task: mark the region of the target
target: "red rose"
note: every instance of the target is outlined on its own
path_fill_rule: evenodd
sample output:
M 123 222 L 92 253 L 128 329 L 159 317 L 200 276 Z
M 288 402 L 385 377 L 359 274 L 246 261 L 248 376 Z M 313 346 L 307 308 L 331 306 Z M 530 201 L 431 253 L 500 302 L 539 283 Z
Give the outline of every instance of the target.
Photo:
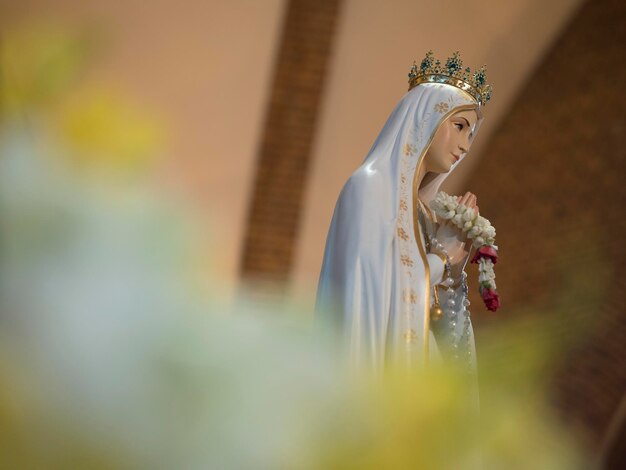
M 495 266 L 498 257 L 497 252 L 492 246 L 487 245 L 483 245 L 476 251 L 475 255 L 471 261 L 471 263 L 478 263 L 481 258 L 490 258 L 492 262 Z
M 494 289 L 484 288 L 481 291 L 481 296 L 488 310 L 495 312 L 500 306 L 499 295 Z

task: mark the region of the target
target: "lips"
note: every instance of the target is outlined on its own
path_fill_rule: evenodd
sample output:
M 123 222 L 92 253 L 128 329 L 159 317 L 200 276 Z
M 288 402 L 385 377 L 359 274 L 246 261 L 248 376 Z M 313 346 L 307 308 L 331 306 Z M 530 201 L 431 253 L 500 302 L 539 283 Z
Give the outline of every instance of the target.
M 451 154 L 453 157 L 456 163 L 460 158 L 461 157 L 454 154 Z

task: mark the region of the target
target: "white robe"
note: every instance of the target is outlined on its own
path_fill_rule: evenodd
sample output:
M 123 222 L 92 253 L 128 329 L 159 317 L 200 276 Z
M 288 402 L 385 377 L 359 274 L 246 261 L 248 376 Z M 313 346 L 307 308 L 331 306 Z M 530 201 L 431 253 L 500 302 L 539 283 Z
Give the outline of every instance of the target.
M 432 286 L 442 281 L 443 264 L 439 256 L 427 253 L 416 212 L 417 194 L 415 175 L 439 126 L 455 112 L 466 109 L 477 109 L 479 119 L 474 130 L 474 137 L 482 120 L 479 104 L 469 94 L 451 85 L 435 83 L 423 83 L 406 93 L 394 109 L 361 166 L 349 177 L 338 198 L 328 234 L 318 288 L 316 309 L 318 318 L 331 325 L 354 368 L 382 372 L 386 363 L 423 364 L 430 359 L 441 360 L 441 355 L 429 323 L 429 311 L 433 301 Z M 441 174 L 420 190 L 420 195 L 427 205 L 433 199 L 443 182 L 460 162 L 456 162 L 448 173 Z M 453 309 L 447 305 L 448 294 L 444 293 L 440 299 L 446 315 L 445 322 L 449 326 L 451 315 L 462 309 L 462 300 Z M 455 329 L 462 331 L 465 319 L 459 318 Z M 469 343 L 473 352 L 474 340 L 471 325 Z M 439 337 L 445 341 L 445 330 Z

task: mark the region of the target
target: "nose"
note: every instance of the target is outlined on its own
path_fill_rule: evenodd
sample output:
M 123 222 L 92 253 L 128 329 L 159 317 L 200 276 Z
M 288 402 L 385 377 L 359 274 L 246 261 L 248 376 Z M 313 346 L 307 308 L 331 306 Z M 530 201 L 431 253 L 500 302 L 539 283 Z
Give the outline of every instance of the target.
M 470 138 L 466 137 L 460 142 L 459 143 L 459 148 L 463 153 L 467 153 L 469 149 L 469 139 Z

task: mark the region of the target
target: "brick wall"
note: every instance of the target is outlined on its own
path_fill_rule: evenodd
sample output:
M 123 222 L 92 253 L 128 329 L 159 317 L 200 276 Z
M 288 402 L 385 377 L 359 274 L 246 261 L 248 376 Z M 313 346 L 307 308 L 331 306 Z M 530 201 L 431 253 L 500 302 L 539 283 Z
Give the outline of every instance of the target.
M 290 0 L 287 6 L 276 64 L 267 116 L 261 143 L 241 262 L 241 276 L 250 289 L 255 283 L 272 283 L 280 289 L 288 277 L 292 261 L 307 170 L 316 123 L 339 10 L 340 0 Z M 260 295 L 265 287 L 261 287 L 256 294 Z

